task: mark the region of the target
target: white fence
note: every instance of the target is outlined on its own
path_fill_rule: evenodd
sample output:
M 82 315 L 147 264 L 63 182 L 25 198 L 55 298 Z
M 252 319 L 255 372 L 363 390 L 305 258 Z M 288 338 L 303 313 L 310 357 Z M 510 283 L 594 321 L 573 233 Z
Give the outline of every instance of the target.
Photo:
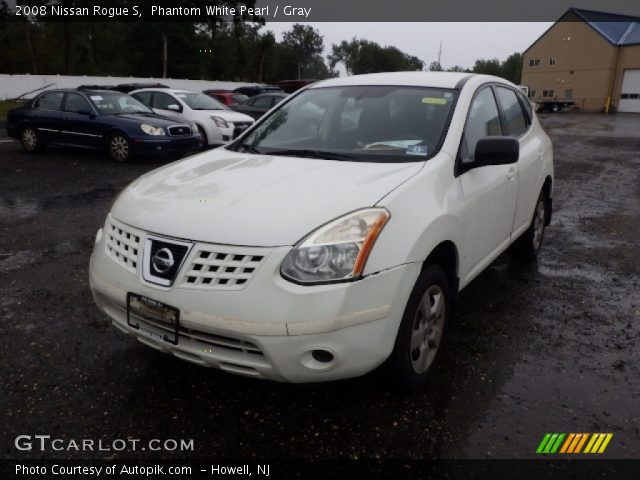
M 181 79 L 159 78 L 123 77 L 97 76 L 73 76 L 51 75 L 18 75 L 0 74 L 0 100 L 15 98 L 28 92 L 36 91 L 24 97 L 28 98 L 32 97 L 44 89 L 61 88 L 75 88 L 81 85 L 114 85 L 122 83 L 160 83 L 171 87 L 199 91 L 216 88 L 225 89 L 233 89 L 249 83 Z

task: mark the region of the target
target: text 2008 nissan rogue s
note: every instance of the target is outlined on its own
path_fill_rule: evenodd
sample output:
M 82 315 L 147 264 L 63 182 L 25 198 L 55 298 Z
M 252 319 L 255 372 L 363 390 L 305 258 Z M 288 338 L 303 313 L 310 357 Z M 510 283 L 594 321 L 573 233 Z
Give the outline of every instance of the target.
M 496 77 L 453 73 L 397 72 L 333 79 L 313 84 L 282 102 L 229 146 L 161 167 L 135 180 L 118 197 L 97 236 L 90 264 L 90 284 L 97 305 L 116 327 L 149 346 L 188 361 L 242 375 L 291 382 L 315 382 L 358 376 L 383 365 L 403 387 L 415 388 L 426 382 L 442 349 L 457 293 L 509 246 L 520 259 L 535 260 L 551 217 L 553 177 L 552 145 L 531 108 L 530 102 L 513 84 Z

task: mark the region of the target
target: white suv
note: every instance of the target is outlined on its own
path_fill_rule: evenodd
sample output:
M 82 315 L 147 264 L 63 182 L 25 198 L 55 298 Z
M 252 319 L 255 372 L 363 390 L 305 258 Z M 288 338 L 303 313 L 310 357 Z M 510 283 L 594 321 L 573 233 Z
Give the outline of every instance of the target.
M 149 346 L 191 362 L 247 376 L 293 382 L 325 381 L 361 375 L 383 364 L 405 386 L 416 388 L 426 381 L 442 348 L 456 295 L 510 245 L 519 258 L 535 260 L 551 215 L 553 176 L 552 146 L 524 95 L 513 84 L 496 77 L 454 73 L 402 72 L 346 77 L 319 82 L 289 97 L 231 145 L 159 168 L 134 181 L 120 194 L 98 234 L 90 265 L 90 282 L 95 301 L 116 327 Z
M 205 94 L 186 90 L 159 88 L 148 88 L 134 91 L 129 94 L 158 114 L 196 125 L 205 145 L 215 146 L 227 144 L 254 123 L 254 119 L 247 115 L 231 110 L 221 103 Z

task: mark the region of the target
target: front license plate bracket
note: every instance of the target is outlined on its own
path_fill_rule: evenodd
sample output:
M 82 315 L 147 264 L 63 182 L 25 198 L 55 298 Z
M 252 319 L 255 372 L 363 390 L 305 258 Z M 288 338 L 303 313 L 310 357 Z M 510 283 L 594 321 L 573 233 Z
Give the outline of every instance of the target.
M 163 331 L 162 340 L 177 346 L 179 341 L 180 317 L 180 313 L 179 309 L 142 295 L 128 292 L 126 305 L 127 325 L 137 330 L 141 329 L 139 322 L 134 318 L 133 313 L 140 318 L 145 319 L 153 323 L 162 325 L 163 328 L 158 327 Z M 167 328 L 171 329 L 171 333 L 164 333 Z M 143 326 L 142 330 L 148 331 Z M 153 334 L 157 336 L 154 332 L 148 332 Z

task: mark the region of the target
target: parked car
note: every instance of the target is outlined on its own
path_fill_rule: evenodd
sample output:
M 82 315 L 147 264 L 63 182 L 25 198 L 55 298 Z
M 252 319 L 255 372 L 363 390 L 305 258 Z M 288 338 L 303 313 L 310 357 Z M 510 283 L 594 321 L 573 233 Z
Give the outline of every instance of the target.
M 286 98 L 289 95 L 285 93 L 268 93 L 255 96 L 242 103 L 231 105 L 230 108 L 236 111 L 249 115 L 255 119 L 258 119 L 274 106 Z
M 119 91 L 123 93 L 128 93 L 134 90 L 145 88 L 171 88 L 168 86 L 163 84 L 157 83 L 132 83 L 112 85 L 82 85 L 78 87 L 78 89 L 87 90 L 112 90 Z
M 218 92 L 204 91 L 204 93 L 217 100 L 226 106 L 230 107 L 231 105 L 243 103 L 250 98 L 245 95 L 237 93 L 231 92 Z
M 233 90 L 233 92 L 243 94 L 249 97 L 252 97 L 264 93 L 270 93 L 283 92 L 278 86 L 268 85 L 251 85 L 239 87 Z
M 277 83 L 277 86 L 287 93 L 292 93 L 306 86 L 319 81 L 316 79 L 298 79 L 296 80 L 283 80 Z
M 21 140 L 24 150 L 31 153 L 37 151 L 50 144 L 68 145 L 106 150 L 114 161 L 121 162 L 128 161 L 133 154 L 154 154 L 173 151 L 184 152 L 197 148 L 200 143 L 200 137 L 194 124 L 178 122 L 155 114 L 131 96 L 120 92 L 104 90 L 49 90 L 39 95 L 19 108 L 9 111 L 6 125 L 7 135 Z
M 153 89 L 134 90 L 131 95 L 145 105 L 152 108 L 154 112 L 164 115 L 171 116 L 196 125 L 205 146 L 218 146 L 229 142 L 241 133 L 253 123 L 254 119 L 244 114 L 232 111 L 216 100 L 202 93 L 176 89 Z
M 230 145 L 149 173 L 123 190 L 97 234 L 90 264 L 90 284 L 96 304 L 117 328 L 154 348 L 194 363 L 252 377 L 292 382 L 316 382 L 358 376 L 382 365 L 393 380 L 410 389 L 424 385 L 440 358 L 457 295 L 499 255 L 511 246 L 515 259 L 536 260 L 551 213 L 554 175 L 552 145 L 525 96 L 510 82 L 494 76 L 438 72 L 399 72 L 338 78 L 320 82 L 284 101 Z M 299 118 L 314 113 L 320 117 L 316 130 L 299 135 Z

